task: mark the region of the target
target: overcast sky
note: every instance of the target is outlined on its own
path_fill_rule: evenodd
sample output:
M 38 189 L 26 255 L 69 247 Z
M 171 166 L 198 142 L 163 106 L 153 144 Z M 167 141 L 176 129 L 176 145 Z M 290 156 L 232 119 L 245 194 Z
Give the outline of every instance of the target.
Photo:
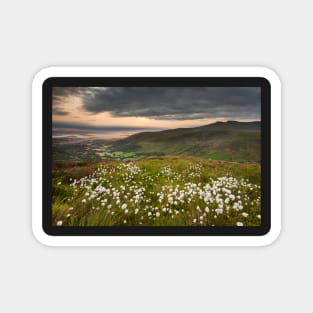
M 99 126 L 103 127 L 160 128 L 193 127 L 208 124 L 220 120 L 224 121 L 229 120 L 245 121 L 260 120 L 261 101 L 259 87 L 53 87 L 53 121 L 69 127 L 78 128 L 80 123 L 85 128 Z

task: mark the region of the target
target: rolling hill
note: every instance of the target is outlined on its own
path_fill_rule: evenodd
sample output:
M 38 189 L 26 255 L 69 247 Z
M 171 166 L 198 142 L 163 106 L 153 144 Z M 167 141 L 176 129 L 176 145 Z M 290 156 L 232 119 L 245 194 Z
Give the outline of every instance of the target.
M 261 135 L 261 126 L 260 122 L 245 122 L 229 121 L 227 122 L 218 122 L 211 124 L 193 128 L 182 128 L 167 130 L 156 132 L 144 132 L 133 135 L 113 143 L 110 148 L 110 152 L 116 157 L 121 157 L 121 159 L 130 158 L 139 158 L 160 156 L 167 155 L 175 155 L 194 156 L 209 159 L 224 160 L 228 161 L 260 163 Z

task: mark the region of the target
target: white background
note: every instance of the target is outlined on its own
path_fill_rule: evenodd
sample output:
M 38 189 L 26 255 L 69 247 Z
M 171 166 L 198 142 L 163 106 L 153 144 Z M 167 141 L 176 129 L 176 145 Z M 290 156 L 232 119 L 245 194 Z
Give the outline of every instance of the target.
M 193 311 L 236 312 L 313 311 L 311 298 L 312 270 L 312 169 L 311 165 L 312 129 L 312 61 L 311 30 L 313 25 L 310 1 L 179 1 L 77 1 L 2 1 L 0 5 L 0 104 L 1 174 L 0 178 L 1 202 L 0 229 L 1 250 L 0 263 L 0 312 L 189 312 Z M 31 232 L 31 81 L 37 70 L 52 65 L 230 65 L 268 66 L 280 75 L 283 85 L 283 228 L 280 238 L 271 246 L 260 248 L 50 248 L 38 244 Z

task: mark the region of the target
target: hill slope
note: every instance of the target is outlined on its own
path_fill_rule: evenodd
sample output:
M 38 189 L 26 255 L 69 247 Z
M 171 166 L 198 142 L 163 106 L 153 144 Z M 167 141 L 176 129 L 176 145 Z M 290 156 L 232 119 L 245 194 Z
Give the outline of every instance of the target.
M 115 155 L 134 157 L 141 157 L 167 155 L 177 155 L 196 156 L 205 158 L 241 162 L 260 162 L 260 122 L 240 122 L 231 121 L 227 122 L 219 122 L 199 127 L 191 128 L 183 128 L 168 130 L 157 132 L 144 132 L 133 135 L 125 139 L 116 142 L 110 147 L 111 152 Z

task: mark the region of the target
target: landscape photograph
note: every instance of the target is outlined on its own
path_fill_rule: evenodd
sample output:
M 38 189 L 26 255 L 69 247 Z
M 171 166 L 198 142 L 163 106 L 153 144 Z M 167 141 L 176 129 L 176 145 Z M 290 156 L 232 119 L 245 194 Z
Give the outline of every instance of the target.
M 59 227 L 68 226 L 200 226 L 208 227 L 229 226 L 261 226 L 261 89 L 257 87 L 53 87 L 52 92 L 52 224 Z

